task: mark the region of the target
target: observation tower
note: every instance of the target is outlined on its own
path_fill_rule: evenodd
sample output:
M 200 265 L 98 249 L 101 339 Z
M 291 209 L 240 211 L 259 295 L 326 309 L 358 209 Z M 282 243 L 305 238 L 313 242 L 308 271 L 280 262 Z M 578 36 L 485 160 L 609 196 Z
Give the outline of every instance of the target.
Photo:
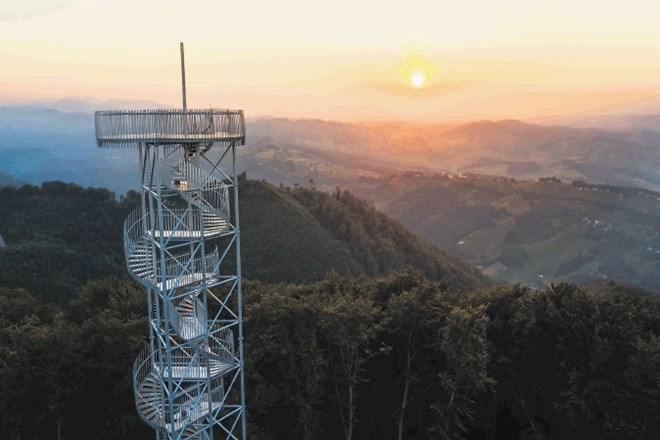
M 245 440 L 246 436 L 242 332 L 242 303 L 236 147 L 246 143 L 243 110 L 188 109 L 186 105 L 184 50 L 181 42 L 181 60 L 183 109 L 99 111 L 95 113 L 97 147 L 118 148 L 134 148 L 138 151 L 141 177 L 141 203 L 124 222 L 124 249 L 128 271 L 135 280 L 146 288 L 149 320 L 149 343 L 134 362 L 133 383 L 137 411 L 142 420 L 155 430 L 157 440 L 192 439 L 208 440 L 217 438 Z

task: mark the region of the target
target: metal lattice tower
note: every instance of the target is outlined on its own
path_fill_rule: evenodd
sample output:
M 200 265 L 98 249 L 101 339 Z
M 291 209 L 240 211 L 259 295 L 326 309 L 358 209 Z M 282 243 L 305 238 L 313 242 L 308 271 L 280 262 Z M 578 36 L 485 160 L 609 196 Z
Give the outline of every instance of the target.
M 135 147 L 139 152 L 141 176 L 141 205 L 130 214 L 124 224 L 124 248 L 128 271 L 135 280 L 147 288 L 149 315 L 149 344 L 135 361 L 133 375 L 137 411 L 142 419 L 156 431 L 156 439 L 213 439 L 214 434 L 227 439 L 246 439 L 242 334 L 242 302 L 238 203 L 238 177 L 236 171 L 236 147 L 245 143 L 244 117 L 242 110 L 186 109 L 186 103 L 183 46 L 181 42 L 183 109 L 100 111 L 95 113 L 97 146 L 102 147 Z

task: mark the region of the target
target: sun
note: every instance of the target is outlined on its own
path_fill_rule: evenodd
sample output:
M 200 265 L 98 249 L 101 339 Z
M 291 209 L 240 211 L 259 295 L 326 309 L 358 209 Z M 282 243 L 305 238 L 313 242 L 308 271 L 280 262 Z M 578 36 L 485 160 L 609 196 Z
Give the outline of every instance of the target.
M 422 70 L 417 70 L 417 71 L 413 73 L 410 77 L 410 81 L 415 88 L 419 88 L 424 84 L 426 80 L 426 76 Z
M 435 65 L 431 59 L 424 56 L 417 55 L 406 57 L 398 67 L 400 78 L 404 80 L 409 86 L 415 89 L 421 89 L 428 86 L 435 76 L 437 69 Z

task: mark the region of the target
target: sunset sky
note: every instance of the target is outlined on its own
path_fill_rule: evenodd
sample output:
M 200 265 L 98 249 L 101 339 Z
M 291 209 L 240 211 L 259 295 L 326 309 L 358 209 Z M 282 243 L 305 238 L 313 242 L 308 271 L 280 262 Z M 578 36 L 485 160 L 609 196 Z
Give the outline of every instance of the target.
M 3 0 L 0 4 L 0 103 L 45 101 L 64 97 L 153 101 L 168 106 L 180 106 L 179 41 L 185 42 L 189 107 L 243 108 L 247 115 L 310 117 L 345 120 L 356 119 L 459 120 L 479 118 L 527 117 L 652 109 L 660 92 L 660 5 L 651 1 L 556 0 L 551 2 L 517 0 L 444 2 L 440 1 L 347 1 L 317 2 L 309 0 L 251 1 L 191 0 Z

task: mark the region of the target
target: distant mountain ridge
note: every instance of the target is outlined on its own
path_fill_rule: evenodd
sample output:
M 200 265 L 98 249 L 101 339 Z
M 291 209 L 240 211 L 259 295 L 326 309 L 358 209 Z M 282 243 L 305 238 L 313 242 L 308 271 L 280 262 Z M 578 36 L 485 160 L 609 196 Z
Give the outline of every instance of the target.
M 23 181 L 7 173 L 1 172 L 0 173 L 0 187 L 2 186 L 6 186 L 10 185 L 15 186 L 20 186 L 26 183 Z
M 655 130 L 654 115 L 629 116 L 624 130 L 588 127 L 544 126 L 515 120 L 477 121 L 459 124 L 414 124 L 399 122 L 374 122 L 352 123 L 304 119 L 262 118 L 252 119 L 247 116 L 248 144 L 238 149 L 239 170 L 246 171 L 250 177 L 290 186 L 301 185 L 315 186 L 327 192 L 337 187 L 354 191 L 363 198 L 376 201 L 375 195 L 358 191 L 374 181 L 385 182 L 405 170 L 428 176 L 441 175 L 461 177 L 488 175 L 504 179 L 529 180 L 556 178 L 564 182 L 584 181 L 590 184 L 604 184 L 660 190 L 660 131 Z M 105 186 L 120 194 L 138 186 L 135 152 L 125 150 L 101 150 L 95 147 L 92 114 L 72 114 L 43 109 L 0 107 L 0 155 L 0 171 L 22 181 L 37 183 L 52 179 L 75 182 L 84 186 Z M 407 181 L 400 187 L 389 185 L 389 192 L 375 202 L 377 207 L 387 209 L 381 203 L 405 196 L 411 201 L 417 200 L 412 188 L 422 193 L 425 188 L 407 187 Z M 633 259 L 613 272 L 609 269 L 602 273 L 594 268 L 594 273 L 634 278 L 642 266 L 636 267 Z M 428 200 L 429 224 L 446 215 L 433 211 L 435 200 Z M 396 212 L 387 212 L 415 230 L 403 208 Z M 560 271 L 554 262 L 549 273 L 578 276 L 579 270 L 571 272 Z M 461 204 L 440 205 L 449 213 L 460 212 Z M 455 242 L 437 241 L 435 233 L 428 237 L 437 244 L 454 246 Z M 345 270 L 358 264 L 352 257 L 344 260 Z M 488 273 L 505 273 L 505 269 L 495 265 Z M 576 264 L 586 258 L 574 255 L 567 258 Z M 476 203 L 470 209 L 492 209 L 485 204 Z M 433 227 L 444 228 L 449 234 L 453 222 Z M 281 197 L 288 205 L 291 201 L 290 194 Z M 467 215 L 463 225 L 469 225 L 473 218 Z M 654 272 L 644 264 L 649 275 L 653 280 Z M 402 203 L 415 213 L 416 207 Z M 631 273 L 619 273 L 628 266 Z M 490 256 L 496 260 L 501 250 Z M 623 209 L 613 202 L 612 209 Z
M 23 182 L 39 185 L 44 182 L 57 180 L 76 183 L 83 186 L 107 187 L 118 193 L 124 193 L 130 189 L 136 189 L 139 183 L 136 173 L 134 152 L 127 150 L 102 150 L 96 147 L 94 132 L 94 119 L 92 114 L 82 112 L 68 113 L 48 108 L 29 106 L 0 106 L 0 171 L 11 175 Z
M 289 185 L 315 180 L 320 187 L 330 189 L 357 178 L 384 176 L 406 170 L 434 173 L 443 171 L 507 176 L 524 179 L 554 176 L 566 181 L 583 180 L 592 183 L 634 186 L 660 190 L 660 128 L 654 115 L 619 116 L 626 122 L 606 128 L 531 124 L 516 120 L 476 121 L 461 123 L 416 124 L 401 122 L 339 122 L 310 119 L 252 118 L 247 114 L 247 145 L 239 149 L 239 167 L 252 177 Z M 36 185 L 47 180 L 73 181 L 84 186 L 104 186 L 121 193 L 138 186 L 132 152 L 120 150 L 107 151 L 96 149 L 92 114 L 87 112 L 70 113 L 30 106 L 0 106 L 0 151 L 6 159 L 0 162 L 0 171 Z
M 251 133 L 251 145 L 258 150 L 278 148 L 286 151 L 281 163 L 305 164 L 309 169 L 299 174 L 300 179 L 313 178 L 318 181 L 328 179 L 335 183 L 362 176 L 361 170 L 373 172 L 374 165 L 396 171 L 415 170 L 431 173 L 445 171 L 507 176 L 531 179 L 548 176 L 555 176 L 563 180 L 584 180 L 589 182 L 660 189 L 660 131 L 638 127 L 620 130 L 536 125 L 514 120 L 492 121 L 475 121 L 462 124 L 349 123 L 334 123 L 311 120 L 253 120 L 249 126 Z M 356 159 L 356 170 L 341 169 L 339 173 L 323 161 L 309 161 L 304 152 L 311 148 L 324 152 L 332 158 L 332 154 L 352 154 Z M 362 160 L 365 156 L 373 158 L 373 162 Z

